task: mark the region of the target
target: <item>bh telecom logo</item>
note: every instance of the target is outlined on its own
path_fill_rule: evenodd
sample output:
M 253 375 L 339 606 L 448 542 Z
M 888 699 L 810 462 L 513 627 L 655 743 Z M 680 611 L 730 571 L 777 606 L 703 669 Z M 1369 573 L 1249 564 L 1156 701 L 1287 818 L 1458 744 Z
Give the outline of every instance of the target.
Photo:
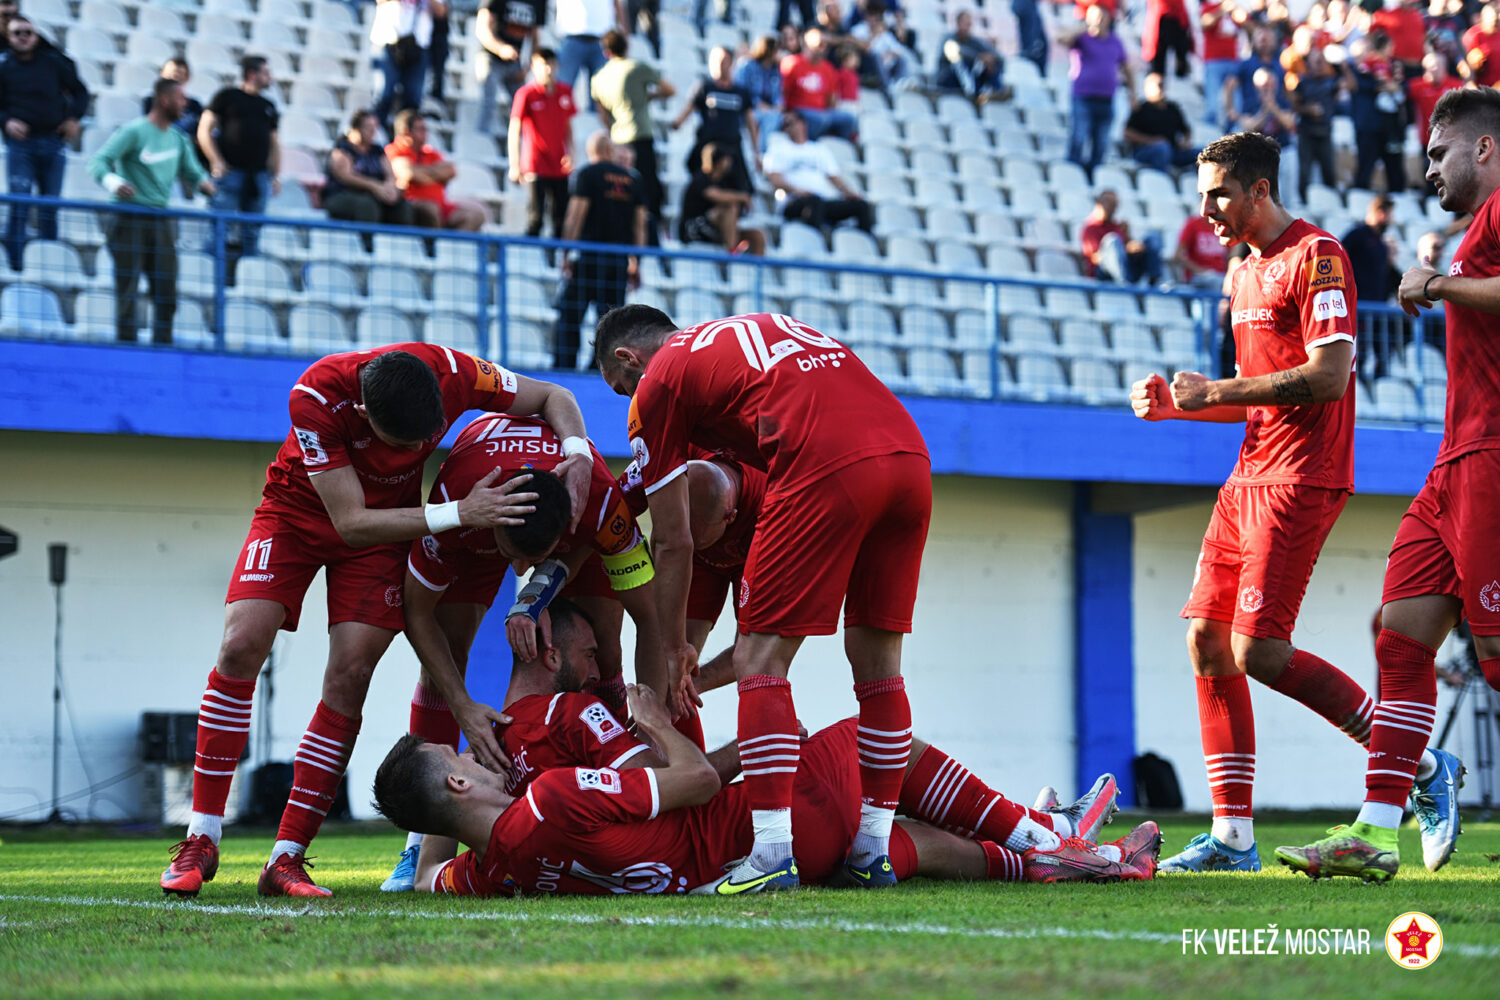
M 1443 937 L 1440 927 L 1434 919 L 1425 913 L 1413 911 L 1399 915 L 1392 921 L 1387 930 L 1385 941 L 1387 952 L 1393 962 L 1404 969 L 1421 970 L 1432 964 L 1440 955 L 1443 945 Z

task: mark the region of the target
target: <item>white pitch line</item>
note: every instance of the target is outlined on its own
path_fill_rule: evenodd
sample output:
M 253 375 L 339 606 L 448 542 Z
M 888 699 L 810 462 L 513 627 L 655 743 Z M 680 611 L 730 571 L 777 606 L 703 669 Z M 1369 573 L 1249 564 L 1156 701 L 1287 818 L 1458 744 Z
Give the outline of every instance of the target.
M 185 900 L 150 900 L 71 896 L 48 897 L 0 894 L 0 902 L 25 902 L 88 907 L 112 906 L 219 915 L 333 918 L 352 916 L 370 916 L 395 919 L 596 925 L 602 924 L 647 927 L 791 930 L 795 931 L 826 930 L 845 932 L 884 933 L 1013 940 L 1036 939 L 1060 939 L 1122 941 L 1180 945 L 1181 935 L 1142 931 L 1116 931 L 1059 927 L 1026 929 L 978 928 L 925 923 L 887 924 L 830 919 L 763 919 L 728 918 L 705 915 L 696 917 L 525 913 L 501 909 L 473 911 L 438 911 L 398 908 L 345 910 L 328 908 L 328 904 L 308 904 L 298 910 L 262 904 L 202 904 Z M 1500 958 L 1500 947 L 1445 943 L 1444 951 L 1468 957 Z

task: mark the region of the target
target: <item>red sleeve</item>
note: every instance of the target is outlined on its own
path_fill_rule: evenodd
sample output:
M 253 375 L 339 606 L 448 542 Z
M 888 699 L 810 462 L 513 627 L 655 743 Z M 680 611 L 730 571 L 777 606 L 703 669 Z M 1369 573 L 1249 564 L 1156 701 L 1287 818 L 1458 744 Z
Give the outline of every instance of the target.
M 1306 348 L 1313 349 L 1339 340 L 1354 341 L 1355 295 L 1348 282 L 1352 269 L 1343 248 L 1330 236 L 1309 241 L 1303 256 L 1305 273 L 1292 279 L 1300 310 L 1303 341 Z
M 457 575 L 457 567 L 454 557 L 456 553 L 453 546 L 445 543 L 449 535 L 457 535 L 457 530 L 438 536 L 428 535 L 413 542 L 409 551 L 408 568 L 419 581 L 430 590 L 439 592 L 444 591 L 452 584 Z
M 511 407 L 518 389 L 518 377 L 512 372 L 500 366 L 471 355 L 454 352 L 458 362 L 458 374 L 465 379 L 465 384 L 473 383 L 467 392 L 467 408 L 503 412 L 507 412 Z
M 685 471 L 688 458 L 688 434 L 680 393 L 654 379 L 645 378 L 639 384 L 629 409 L 628 434 L 633 457 L 641 475 L 642 485 L 647 496 Z
M 530 83 L 517 90 L 513 96 L 510 116 L 511 120 L 523 120 L 528 117 L 529 99 L 531 92 Z
M 638 822 L 655 818 L 660 808 L 655 771 L 647 767 L 627 770 L 574 768 L 546 771 L 532 783 L 520 802 L 510 808 L 529 807 L 540 821 L 557 829 L 573 832 L 588 832 L 610 823 Z
M 471 896 L 489 896 L 507 894 L 503 886 L 497 885 L 486 876 L 479 861 L 473 851 L 465 851 L 440 867 L 433 878 L 432 893 Z
M 289 409 L 294 436 L 300 448 L 305 469 L 310 474 L 344 467 L 351 464 L 342 428 L 327 406 L 324 396 L 312 387 L 297 383 L 292 389 L 289 400 Z
M 595 698 L 582 694 L 569 694 L 561 697 L 548 728 L 557 746 L 565 751 L 567 760 L 597 768 L 618 768 L 649 747 L 632 735 L 607 706 Z

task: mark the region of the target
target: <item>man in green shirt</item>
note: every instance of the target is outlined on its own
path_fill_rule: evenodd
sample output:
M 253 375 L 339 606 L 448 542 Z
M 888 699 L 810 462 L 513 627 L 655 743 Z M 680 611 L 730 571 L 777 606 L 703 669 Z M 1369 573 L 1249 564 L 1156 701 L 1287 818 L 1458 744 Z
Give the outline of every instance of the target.
M 663 197 L 653 136 L 654 130 L 650 107 L 652 100 L 664 101 L 676 94 L 675 88 L 651 66 L 628 57 L 628 38 L 617 29 L 604 34 L 601 44 L 609 57 L 606 65 L 592 77 L 591 92 L 604 125 L 610 129 L 610 137 L 615 146 L 630 146 L 634 153 L 636 170 L 641 177 L 643 199 L 649 215 L 648 240 L 651 245 L 658 245 L 657 230 Z
M 112 195 L 112 202 L 166 208 L 173 181 L 179 179 L 190 196 L 192 186 L 211 196 L 216 188 L 201 166 L 188 136 L 173 125 L 183 114 L 187 101 L 181 83 L 164 77 L 156 81 L 149 113 L 121 127 L 88 162 L 89 173 Z M 170 344 L 177 299 L 176 222 L 170 217 L 144 213 L 111 212 L 105 222 L 110 251 L 114 260 L 117 330 L 119 341 L 137 341 L 136 294 L 141 274 L 145 272 L 153 301 L 152 341 L 158 344 Z

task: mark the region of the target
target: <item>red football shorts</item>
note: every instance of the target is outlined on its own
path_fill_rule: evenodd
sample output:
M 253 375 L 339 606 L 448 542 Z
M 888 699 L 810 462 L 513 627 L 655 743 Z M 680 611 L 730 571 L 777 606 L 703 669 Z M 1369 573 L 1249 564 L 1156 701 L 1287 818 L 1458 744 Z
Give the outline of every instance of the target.
M 1221 488 L 1201 548 L 1191 594 L 1180 616 L 1230 622 L 1235 633 L 1261 638 L 1290 639 L 1306 588 L 1325 540 L 1347 501 L 1348 491 L 1287 484 L 1251 486 L 1227 484 Z
M 231 577 L 226 603 L 253 598 L 280 602 L 287 611 L 281 629 L 295 632 L 305 592 L 320 568 L 325 568 L 329 624 L 352 621 L 399 631 L 404 627 L 402 604 L 406 559 L 410 543 L 401 542 L 354 550 L 343 542 L 326 516 L 314 517 L 304 512 L 261 505 L 254 514 L 250 530 Z
M 723 609 L 727 596 L 738 592 L 742 571 L 722 570 L 707 566 L 695 560 L 692 567 L 692 577 L 688 594 L 686 619 L 714 623 Z
M 456 577 L 439 600 L 440 604 L 470 603 L 489 608 L 493 605 L 496 595 L 510 568 L 509 561 L 497 555 L 483 555 L 470 551 L 465 551 L 456 557 Z
M 737 601 L 740 632 L 787 636 L 832 634 L 837 630 L 840 605 L 845 606 L 844 626 L 868 626 L 895 632 L 910 632 L 918 578 L 932 506 L 931 466 L 927 457 L 909 452 L 866 458 L 837 470 L 799 490 L 782 495 L 768 495 L 758 518 Z
M 849 718 L 821 730 L 802 743 L 801 758 L 795 779 L 792 812 L 793 848 L 803 880 L 810 883 L 819 882 L 831 875 L 844 861 L 858 827 L 860 812 L 860 785 L 857 738 L 857 718 Z
M 576 573 L 570 576 L 559 596 L 572 600 L 582 597 L 604 598 L 618 600 L 617 594 L 612 588 L 600 557 L 597 552 L 593 552 L 584 564 Z
M 1500 450 L 1476 451 L 1434 468 L 1401 521 L 1388 560 L 1382 602 L 1429 595 L 1450 595 L 1460 599 L 1474 635 L 1500 635 L 1500 534 L 1495 528 L 1500 511 Z

